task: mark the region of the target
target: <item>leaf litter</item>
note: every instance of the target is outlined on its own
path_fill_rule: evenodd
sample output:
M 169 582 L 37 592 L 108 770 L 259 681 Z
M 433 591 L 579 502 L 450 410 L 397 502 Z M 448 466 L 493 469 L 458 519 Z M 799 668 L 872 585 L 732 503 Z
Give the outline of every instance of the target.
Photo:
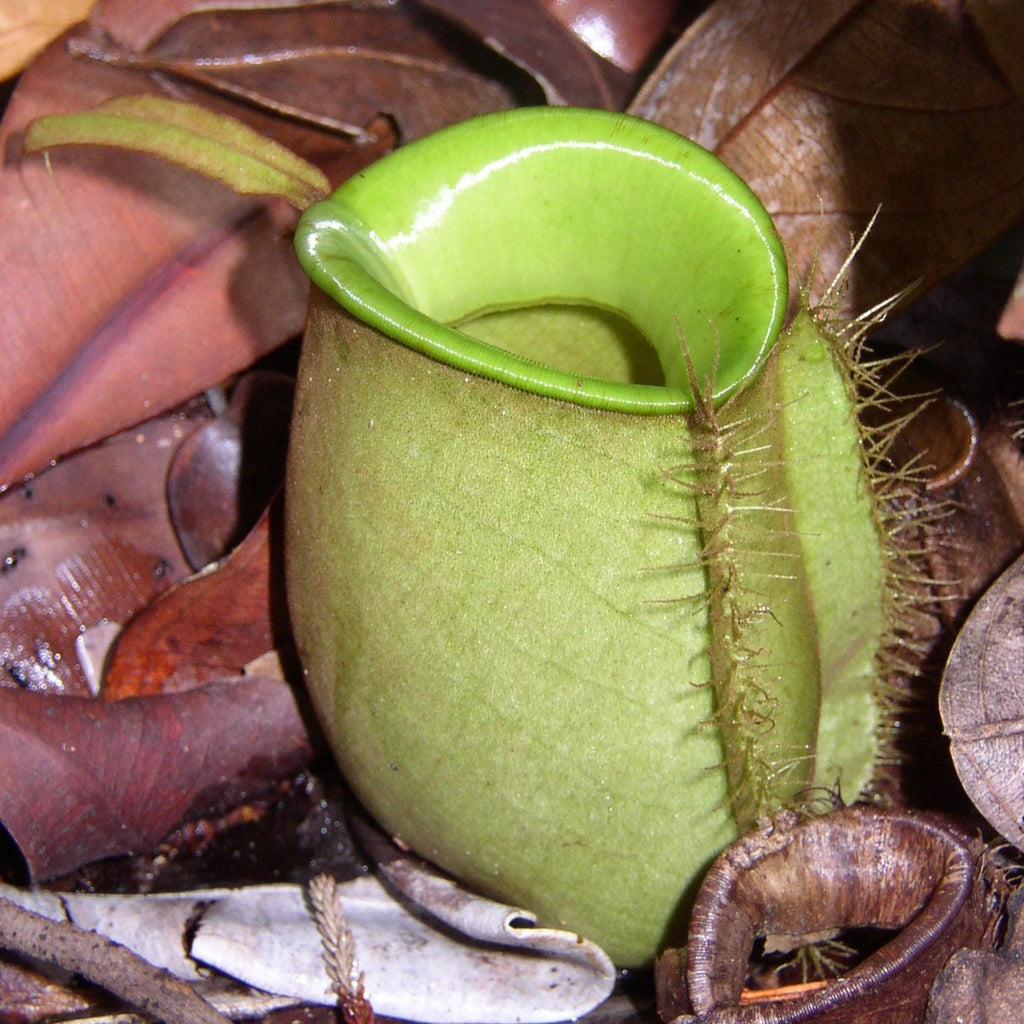
M 880 230 L 873 233 L 846 302 L 857 309 L 920 278 L 924 291 L 1021 219 L 1020 92 L 1012 55 L 1019 24 L 992 22 L 993 4 L 829 2 L 784 30 L 742 0 L 719 0 L 691 25 L 644 84 L 630 109 L 694 133 L 749 179 L 780 223 L 803 280 L 815 269 L 824 280 L 849 249 L 849 238 L 881 203 Z M 273 206 L 244 206 L 215 188 L 125 154 L 70 152 L 6 163 L 8 210 L 0 236 L 25 263 L 17 301 L 4 303 L 6 421 L 0 422 L 0 469 L 7 485 L 62 455 L 219 384 L 299 332 L 305 289 L 297 277 L 287 300 L 259 283 L 290 281 L 289 217 Z M 617 107 L 628 98 L 623 76 L 564 40 L 544 21 L 545 46 L 537 45 L 540 18 L 505 19 L 497 30 L 467 4 L 314 4 L 301 11 L 273 2 L 254 12 L 232 2 L 198 13 L 190 2 L 157 6 L 114 0 L 96 6 L 90 24 L 74 32 L 76 59 L 53 46 L 23 75 L 0 132 L 8 152 L 17 154 L 19 133 L 34 115 L 89 106 L 118 93 L 154 92 L 192 100 L 243 117 L 321 167 L 333 182 L 446 117 L 543 95 L 570 100 Z M 268 607 L 284 603 L 272 584 L 273 538 L 265 518 L 216 569 L 184 583 L 190 567 L 178 552 L 169 592 L 138 595 L 113 620 L 130 622 L 111 651 L 110 666 L 124 666 L 108 697 L 150 693 L 116 712 L 129 720 L 134 703 L 208 699 L 211 682 L 243 694 L 248 682 L 225 683 L 251 657 L 287 639 Z M 957 479 L 961 495 L 998 493 L 1010 511 L 1000 547 L 958 598 L 962 609 L 1020 545 L 1020 469 L 1011 416 L 997 416 L 980 428 L 978 452 Z M 3 624 L 34 659 L 38 687 L 88 692 L 84 677 L 53 683 L 46 664 L 78 664 L 74 646 L 51 659 L 15 616 Z M 194 533 L 193 566 L 241 537 L 225 520 L 180 530 Z M 342 9 L 363 25 L 354 60 L 327 22 Z M 175 469 L 188 480 L 189 460 L 233 443 L 224 419 Z M 951 365 L 999 366 L 1003 355 L 960 348 Z M 237 260 L 274 252 L 261 277 L 240 271 Z M 149 249 L 124 245 L 125 225 L 144 225 Z M 330 87 L 345 64 L 361 67 L 347 90 Z M 431 74 L 431 59 L 440 78 L 420 90 L 401 73 Z M 70 261 L 68 242 L 103 254 L 93 261 Z M 946 553 L 965 535 L 976 549 L 985 533 L 946 532 Z M 192 518 L 216 502 L 217 477 Z M 154 492 L 146 500 L 167 517 L 166 498 Z M 258 57 L 250 72 L 241 67 L 248 48 Z M 958 624 L 950 613 L 936 645 Z M 1005 373 L 999 400 L 1016 389 Z M 38 373 L 39 365 L 54 366 L 54 381 Z M 65 631 L 80 640 L 85 619 Z M 313 88 L 300 93 L 300 66 Z M 995 469 L 976 478 L 982 457 Z M 987 516 L 983 503 L 972 511 L 978 524 Z M 616 1003 L 609 1021 L 630 1015 Z M 190 488 L 176 498 L 179 519 Z M 339 111 L 339 93 L 355 104 Z

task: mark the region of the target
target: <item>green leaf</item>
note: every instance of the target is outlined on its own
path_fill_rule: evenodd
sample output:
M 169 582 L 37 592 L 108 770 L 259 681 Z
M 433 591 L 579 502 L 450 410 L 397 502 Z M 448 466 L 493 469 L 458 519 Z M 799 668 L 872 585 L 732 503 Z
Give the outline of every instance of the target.
M 109 146 L 153 155 L 225 184 L 239 194 L 281 197 L 301 210 L 330 193 L 330 184 L 320 170 L 285 148 L 233 118 L 213 112 L 198 105 L 147 95 L 116 97 L 87 112 L 42 117 L 31 123 L 25 135 L 25 151 L 31 153 L 67 145 Z

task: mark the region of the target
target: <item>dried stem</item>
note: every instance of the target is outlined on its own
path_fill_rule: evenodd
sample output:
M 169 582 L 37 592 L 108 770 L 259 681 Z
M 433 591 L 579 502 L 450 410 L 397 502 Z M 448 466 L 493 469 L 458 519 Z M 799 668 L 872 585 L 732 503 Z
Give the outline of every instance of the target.
M 230 1024 L 229 1019 L 220 1014 L 185 982 L 152 965 L 125 947 L 93 932 L 81 929 L 67 922 L 53 920 L 23 908 L 10 900 L 0 897 L 0 948 L 51 963 L 81 975 L 151 1017 L 169 1024 Z

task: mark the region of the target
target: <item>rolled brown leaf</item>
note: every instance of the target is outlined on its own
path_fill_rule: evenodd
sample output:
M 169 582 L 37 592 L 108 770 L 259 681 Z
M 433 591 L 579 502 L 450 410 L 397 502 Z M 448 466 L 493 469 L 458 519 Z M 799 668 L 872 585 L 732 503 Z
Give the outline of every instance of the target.
M 923 1020 L 931 983 L 954 950 L 987 943 L 990 921 L 982 878 L 983 845 L 936 816 L 853 806 L 802 821 L 788 811 L 728 848 L 713 864 L 696 898 L 685 959 L 685 982 L 662 979 L 659 991 L 674 1004 L 659 1006 L 662 1018 L 684 1024 L 781 1024 L 812 1020 L 817 1024 L 912 1024 Z M 755 1000 L 743 989 L 754 939 L 764 935 L 794 949 L 855 927 L 894 931 L 888 942 L 839 977 L 818 983 L 758 993 Z

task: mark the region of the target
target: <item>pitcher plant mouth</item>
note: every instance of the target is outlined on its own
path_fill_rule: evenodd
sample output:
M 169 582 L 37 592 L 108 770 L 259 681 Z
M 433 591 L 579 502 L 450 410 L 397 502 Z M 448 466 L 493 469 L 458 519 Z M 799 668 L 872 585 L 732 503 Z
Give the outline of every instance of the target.
M 787 278 L 784 250 L 769 216 L 745 183 L 707 151 L 665 129 L 625 115 L 583 109 L 528 108 L 479 117 L 397 150 L 306 211 L 297 228 L 296 246 L 302 265 L 315 284 L 351 313 L 394 340 L 460 370 L 544 396 L 606 410 L 650 414 L 680 413 L 693 407 L 684 347 L 701 382 L 712 382 L 716 401 L 737 390 L 758 371 L 778 336 L 786 310 Z M 637 333 L 650 344 L 664 384 L 593 374 L 590 354 L 581 352 L 581 365 L 552 365 L 541 329 L 534 352 L 513 351 L 473 334 L 473 324 L 494 311 L 587 308 L 622 320 L 625 334 Z

